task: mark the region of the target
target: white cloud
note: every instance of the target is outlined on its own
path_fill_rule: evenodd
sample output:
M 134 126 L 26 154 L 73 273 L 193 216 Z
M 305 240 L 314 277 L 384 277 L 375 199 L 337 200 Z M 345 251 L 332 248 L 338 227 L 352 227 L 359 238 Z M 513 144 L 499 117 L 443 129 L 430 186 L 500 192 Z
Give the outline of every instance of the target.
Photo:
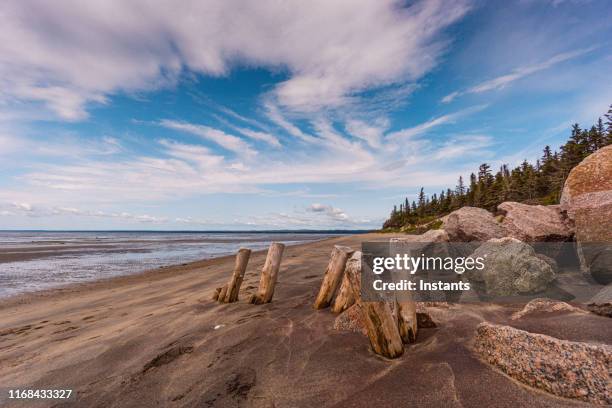
M 246 157 L 253 157 L 257 152 L 249 146 L 250 145 L 238 137 L 228 134 L 220 130 L 212 128 L 208 126 L 192 124 L 190 123 L 171 120 L 160 120 L 160 125 L 167 128 L 181 131 L 193 134 L 217 144 L 225 149 Z
M 277 106 L 270 102 L 265 103 L 266 113 L 269 120 L 287 132 L 288 134 L 308 143 L 319 143 L 318 139 L 310 135 L 305 134 L 301 129 L 286 119 Z
M 377 148 L 381 147 L 383 135 L 390 126 L 388 118 L 379 118 L 371 123 L 367 123 L 361 120 L 351 119 L 347 121 L 345 125 L 347 132 L 354 136 L 367 142 L 367 144 L 373 148 Z
M 66 207 L 56 206 L 52 207 L 41 205 L 33 205 L 29 203 L 12 203 L 0 202 L 0 215 L 7 216 L 24 215 L 30 217 L 38 217 L 61 216 L 63 215 L 85 217 L 108 218 L 118 218 L 123 220 L 134 221 L 142 223 L 161 223 L 169 220 L 165 217 L 159 217 L 146 214 L 137 215 L 126 212 L 111 212 L 84 210 L 72 207 Z
M 235 127 L 236 130 L 243 135 L 250 138 L 254 140 L 262 141 L 274 147 L 281 147 L 280 141 L 274 136 L 268 133 L 249 129 L 240 127 Z
M 456 91 L 449 94 L 442 98 L 442 103 L 448 103 L 460 96 L 465 94 L 480 93 L 488 91 L 502 89 L 511 83 L 525 77 L 552 67 L 558 64 L 581 56 L 593 50 L 594 46 L 574 51 L 557 54 L 545 61 L 534 64 L 522 66 L 515 69 L 511 72 L 483 82 L 464 91 Z
M 330 205 L 325 205 L 318 203 L 312 203 L 307 209 L 307 211 L 315 213 L 321 213 L 335 220 L 340 221 L 345 221 L 349 220 L 349 217 L 342 209 L 336 208 Z
M 492 138 L 486 135 L 462 135 L 452 138 L 443 143 L 443 145 L 434 153 L 433 158 L 439 160 L 448 160 L 460 157 L 465 157 L 469 155 L 474 155 L 476 154 L 481 155 L 486 152 L 486 148 L 492 144 Z
M 425 133 L 431 129 L 449 123 L 454 123 L 458 119 L 465 116 L 485 109 L 488 105 L 477 105 L 456 112 L 439 116 L 422 123 L 413 127 L 403 129 L 389 133 L 385 136 L 390 140 L 398 140 L 414 138 L 414 137 Z
M 76 120 L 85 117 L 88 102 L 103 103 L 115 92 L 146 90 L 173 83 L 185 69 L 209 75 L 226 75 L 234 64 L 286 69 L 289 78 L 271 90 L 277 103 L 294 110 L 307 111 L 344 104 L 362 90 L 418 79 L 435 66 L 446 44 L 440 38 L 443 30 L 463 16 L 470 8 L 467 0 L 446 1 L 440 0 L 420 1 L 405 7 L 395 0 L 311 1 L 287 1 L 281 6 L 274 0 L 228 2 L 224 0 L 192 1 L 183 2 L 180 7 L 168 2 L 110 0 L 82 2 L 67 0 L 48 2 L 9 0 L 0 5 L 0 99 L 41 102 L 63 119 Z

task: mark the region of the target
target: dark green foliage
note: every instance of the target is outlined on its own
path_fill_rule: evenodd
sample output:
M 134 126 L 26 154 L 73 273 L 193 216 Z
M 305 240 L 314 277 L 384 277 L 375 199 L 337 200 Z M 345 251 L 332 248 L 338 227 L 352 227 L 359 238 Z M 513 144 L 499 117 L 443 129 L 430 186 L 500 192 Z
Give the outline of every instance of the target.
M 439 228 L 442 223 L 436 223 L 436 219 L 464 206 L 475 206 L 494 212 L 499 204 L 505 201 L 517 201 L 532 204 L 552 205 L 558 203 L 564 183 L 571 169 L 592 153 L 602 147 L 612 144 L 612 104 L 605 116 L 605 122 L 600 118 L 597 124 L 584 131 L 577 123 L 572 126 L 570 139 L 560 148 L 560 152 L 553 152 L 549 146 L 544 147 L 542 157 L 533 165 L 525 160 L 521 165 L 511 170 L 505 164 L 493 175 L 490 166 L 487 162 L 480 165 L 477 174 L 471 173 L 469 180 L 469 186 L 465 185 L 464 179 L 460 176 L 454 190 L 448 189 L 430 197 L 421 188 L 418 195 L 418 200 L 410 205 L 407 197 L 400 207 L 395 206 L 389 218 L 383 225 L 383 229 L 392 230 L 401 229 L 413 233 L 421 233 L 434 227 Z

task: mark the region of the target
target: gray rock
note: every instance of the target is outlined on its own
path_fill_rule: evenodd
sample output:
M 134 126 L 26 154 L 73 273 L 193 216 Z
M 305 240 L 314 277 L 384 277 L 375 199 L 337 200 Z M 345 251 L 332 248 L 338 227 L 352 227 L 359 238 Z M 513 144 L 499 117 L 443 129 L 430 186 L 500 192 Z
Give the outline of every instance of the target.
M 545 261 L 537 257 L 531 246 L 511 237 L 506 237 L 499 239 L 492 239 L 480 246 L 471 256 L 474 258 L 481 257 L 485 258 L 483 270 L 473 270 L 466 273 L 469 280 L 483 283 L 488 295 L 507 296 L 534 293 L 545 290 L 550 282 L 555 279 L 555 274 L 551 266 Z
M 478 241 L 485 242 L 493 238 L 500 238 L 507 235 L 505 228 L 499 223 L 491 213 L 483 209 L 474 207 L 464 207 L 449 214 L 444 227 L 451 241 L 466 242 Z
M 551 266 L 552 270 L 556 273 L 558 270 L 558 266 L 556 260 L 546 255 L 538 253 L 536 253 L 536 257 L 542 260 Z

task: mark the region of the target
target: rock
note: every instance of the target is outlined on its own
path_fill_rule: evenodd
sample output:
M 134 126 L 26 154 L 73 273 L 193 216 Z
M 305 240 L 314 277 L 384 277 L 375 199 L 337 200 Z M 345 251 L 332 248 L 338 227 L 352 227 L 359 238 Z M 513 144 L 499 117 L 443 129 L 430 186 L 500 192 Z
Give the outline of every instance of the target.
M 525 242 L 559 242 L 570 241 L 573 236 L 573 232 L 564 218 L 559 205 L 544 206 L 540 205 L 529 205 L 516 202 L 504 202 L 497 207 L 500 213 L 504 216 L 501 224 L 507 230 L 507 235 Z
M 354 304 L 336 318 L 333 327 L 336 330 L 341 330 L 357 332 L 367 335 L 367 333 L 360 308 L 357 304 Z
M 423 234 L 417 235 L 408 235 L 400 237 L 390 239 L 390 243 L 400 243 L 404 242 L 411 243 L 432 243 L 449 242 L 449 237 L 446 231 L 442 229 L 436 230 L 429 230 Z
M 590 311 L 596 314 L 606 317 L 612 317 L 612 284 L 608 284 L 607 286 L 600 290 L 600 292 L 591 299 L 588 304 L 587 307 Z
M 608 204 L 598 208 L 590 208 L 578 209 L 575 216 L 577 251 L 583 273 L 589 275 L 597 282 L 604 285 L 612 283 L 612 201 Z
M 543 260 L 545 262 L 550 266 L 555 274 L 558 270 L 557 262 L 552 258 L 546 255 L 538 253 L 536 253 L 536 257 L 539 259 Z
M 477 328 L 474 350 L 489 363 L 496 366 L 510 376 L 530 386 L 538 388 L 561 397 L 577 399 L 598 404 L 612 404 L 612 389 L 609 384 L 610 380 L 609 369 L 612 363 L 612 347 L 608 345 L 567 341 L 544 335 L 532 333 L 506 326 L 491 324 L 484 321 Z
M 538 313 L 553 313 L 557 312 L 580 313 L 586 313 L 584 310 L 561 301 L 543 298 L 539 298 L 529 301 L 522 310 L 513 314 L 511 318 L 513 320 L 517 320 L 525 316 Z
M 492 239 L 482 245 L 472 254 L 472 258 L 485 257 L 484 269 L 466 272 L 467 278 L 472 281 L 484 283 L 486 291 L 489 295 L 508 296 L 539 292 L 545 290 L 550 282 L 555 279 L 555 273 L 548 263 L 538 258 L 530 245 L 513 238 L 508 237 L 499 239 Z
M 586 158 L 571 171 L 565 183 L 561 199 L 561 208 L 574 223 L 578 254 L 582 271 L 591 276 L 599 283 L 605 284 L 612 283 L 612 144 L 600 149 Z
M 598 208 L 603 205 L 612 203 L 612 144 L 602 148 L 585 158 L 582 162 L 572 169 L 567 178 L 563 189 L 560 202 L 561 210 L 567 213 L 568 217 L 573 220 L 575 220 L 576 210 L 586 208 Z
M 491 213 L 483 209 L 474 207 L 464 207 L 451 213 L 448 217 L 445 223 L 445 229 L 451 241 L 467 242 L 476 241 L 485 242 L 493 238 L 500 238 L 507 235 L 505 229 L 495 218 Z

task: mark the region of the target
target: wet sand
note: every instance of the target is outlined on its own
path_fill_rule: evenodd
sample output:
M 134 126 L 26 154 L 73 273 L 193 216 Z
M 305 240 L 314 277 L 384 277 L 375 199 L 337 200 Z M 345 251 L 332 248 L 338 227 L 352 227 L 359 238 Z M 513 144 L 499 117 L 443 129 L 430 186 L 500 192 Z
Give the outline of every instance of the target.
M 570 339 L 574 332 L 581 340 L 598 339 L 610 328 L 609 319 L 593 316 L 573 321 L 573 330 L 564 330 L 566 320 L 535 316 L 513 323 L 509 318 L 519 307 L 488 305 L 464 305 L 430 309 L 438 328 L 421 330 L 417 343 L 408 347 L 404 356 L 392 362 L 379 357 L 369 350 L 367 338 L 358 333 L 334 331 L 332 327 L 335 316 L 327 310 L 315 311 L 312 306 L 334 243 L 357 247 L 365 240 L 388 239 L 391 235 L 367 234 L 335 238 L 286 248 L 273 303 L 256 307 L 244 302 L 256 287 L 265 256 L 264 250 L 252 254 L 238 303 L 221 305 L 209 300 L 214 288 L 226 282 L 233 266 L 233 256 L 155 270 L 140 274 L 18 296 L 0 301 L 0 387 L 73 389 L 77 399 L 65 402 L 43 403 L 39 406 L 120 407 L 162 406 L 167 407 L 397 407 L 402 406 L 441 407 L 588 406 L 583 403 L 559 398 L 525 387 L 479 360 L 470 350 L 475 327 L 484 320 L 505 324 L 519 324 Z M 548 320 L 547 325 L 539 324 L 537 319 Z

